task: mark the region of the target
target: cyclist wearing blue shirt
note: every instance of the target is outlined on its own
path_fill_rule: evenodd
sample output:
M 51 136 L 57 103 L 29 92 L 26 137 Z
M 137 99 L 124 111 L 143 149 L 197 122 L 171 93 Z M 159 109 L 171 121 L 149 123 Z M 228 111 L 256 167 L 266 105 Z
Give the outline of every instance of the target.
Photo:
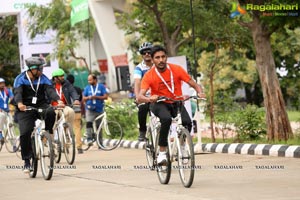
M 140 89 L 141 81 L 146 72 L 152 67 L 152 60 L 150 54 L 152 46 L 152 44 L 148 42 L 146 42 L 141 45 L 139 49 L 139 53 L 142 55 L 143 61 L 135 67 L 134 74 L 134 92 L 136 97 L 137 97 L 140 91 Z M 139 135 L 138 140 L 140 141 L 144 141 L 147 128 L 146 124 L 147 122 L 147 117 L 149 110 L 149 104 L 147 103 L 138 106 L 138 113 L 139 131 Z
M 4 127 L 2 126 L 7 123 L 6 121 L 9 110 L 9 104 L 13 97 L 13 94 L 11 90 L 5 86 L 5 80 L 2 78 L 0 78 L 0 141 L 3 145 L 4 141 L 4 139 L 2 133 Z
M 98 83 L 96 75 L 92 74 L 91 73 L 88 77 L 88 81 L 89 85 L 86 86 L 83 92 L 83 102 L 85 103 L 86 115 L 86 123 L 87 141 L 88 143 L 92 142 L 93 134 L 93 122 L 99 115 L 103 113 L 104 109 L 104 102 L 108 97 L 108 95 L 106 89 L 104 85 L 100 83 Z
M 13 91 L 14 93 L 14 100 L 16 104 L 17 108 L 17 118 L 19 126 L 20 132 L 20 140 L 22 160 L 26 161 L 25 162 L 24 167 L 24 173 L 29 173 L 31 169 L 31 165 L 30 160 L 32 156 L 31 134 L 35 125 L 35 120 L 39 117 L 36 112 L 26 112 L 27 106 L 31 106 L 37 108 L 42 108 L 46 110 L 43 114 L 45 121 L 45 128 L 51 135 L 53 132 L 53 127 L 55 120 L 55 113 L 53 109 L 49 104 L 49 100 L 56 101 L 60 104 L 57 106 L 64 106 L 63 102 L 60 99 L 52 85 L 52 83 L 42 72 L 45 62 L 42 58 L 36 57 L 32 57 L 25 60 L 28 68 L 27 71 L 21 73 L 15 78 Z

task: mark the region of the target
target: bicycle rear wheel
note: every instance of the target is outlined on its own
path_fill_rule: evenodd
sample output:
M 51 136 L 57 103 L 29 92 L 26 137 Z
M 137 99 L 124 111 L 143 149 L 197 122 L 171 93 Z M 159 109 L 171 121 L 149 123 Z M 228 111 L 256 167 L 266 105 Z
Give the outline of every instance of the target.
M 194 177 L 195 161 L 194 155 L 194 151 L 192 139 L 188 130 L 184 128 L 180 131 L 179 136 L 179 143 L 180 149 L 178 149 L 178 166 L 180 178 L 183 185 L 188 188 L 192 185 Z
M 121 141 L 123 137 L 123 131 L 120 124 L 118 122 L 114 121 L 107 121 L 102 128 L 102 129 L 98 135 L 97 133 L 97 144 L 102 150 L 109 151 L 114 149 L 117 148 Z
M 68 164 L 72 165 L 74 163 L 75 159 L 75 140 L 74 133 L 71 127 L 67 122 L 64 126 L 63 145 L 64 152 L 66 159 L 68 163 Z
M 29 174 L 30 178 L 35 178 L 37 173 L 38 164 L 38 160 L 36 152 L 35 142 L 35 138 L 33 137 L 31 137 L 32 154 L 31 163 L 31 167 L 30 172 Z
M 40 148 L 40 160 L 42 173 L 45 180 L 50 180 L 52 176 L 53 172 L 54 162 L 54 154 L 53 150 L 52 141 L 48 132 L 46 131 L 42 131 L 41 136 L 41 142 L 42 146 Z
M 152 136 L 151 129 L 152 128 L 148 127 L 146 133 L 146 142 L 145 146 L 147 162 L 150 169 L 153 170 L 154 170 L 154 160 L 155 156 L 154 147 L 153 138 Z
M 15 125 L 13 123 L 9 123 L 8 127 L 5 132 L 5 137 L 4 139 L 6 148 L 8 152 L 13 153 L 17 151 L 18 151 L 20 145 L 19 144 L 19 138 L 16 133 L 15 130 Z
M 0 152 L 1 152 L 4 142 L 4 138 L 2 142 L 0 139 Z
M 167 163 L 163 165 L 157 165 L 156 163 L 157 173 L 158 177 L 161 184 L 168 184 L 171 176 L 171 165 L 170 156 L 168 148 L 167 148 L 166 152 L 167 156 Z M 159 135 L 157 135 L 156 140 L 156 145 L 155 158 L 157 164 L 157 156 L 159 152 L 159 144 L 158 146 Z

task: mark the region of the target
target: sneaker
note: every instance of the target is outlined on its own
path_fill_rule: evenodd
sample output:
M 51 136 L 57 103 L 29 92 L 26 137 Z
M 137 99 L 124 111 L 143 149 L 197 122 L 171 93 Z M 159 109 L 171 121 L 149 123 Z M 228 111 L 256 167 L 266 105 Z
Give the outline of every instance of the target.
M 142 132 L 141 130 L 138 138 L 138 142 L 139 140 L 141 142 L 146 141 L 146 136 L 145 138 L 146 132 Z
M 17 149 L 16 145 L 13 145 L 13 152 L 16 152 L 17 150 Z
M 167 157 L 166 152 L 159 152 L 158 156 L 157 157 L 157 163 L 158 165 L 162 165 L 167 163 Z
M 83 154 L 83 149 L 82 148 L 78 148 L 77 150 L 78 154 Z
M 91 146 L 93 142 L 93 139 L 91 138 L 87 138 L 86 141 L 87 145 Z
M 23 172 L 27 174 L 28 173 L 30 173 L 31 167 L 30 160 L 26 159 L 25 162 L 23 170 Z

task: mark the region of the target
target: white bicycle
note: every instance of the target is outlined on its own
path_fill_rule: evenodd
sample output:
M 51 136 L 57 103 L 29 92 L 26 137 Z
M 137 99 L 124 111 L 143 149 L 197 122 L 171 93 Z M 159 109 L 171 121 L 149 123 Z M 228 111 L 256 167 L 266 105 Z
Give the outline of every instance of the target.
M 91 147 L 93 142 L 97 142 L 98 147 L 103 150 L 108 151 L 112 150 L 118 147 L 122 140 L 123 136 L 123 131 L 121 126 L 118 122 L 109 120 L 107 120 L 107 116 L 106 112 L 104 112 L 98 116 L 93 122 L 93 127 L 94 133 L 92 136 L 92 143 L 87 142 L 88 137 L 86 133 L 82 138 L 82 146 L 83 150 L 87 150 Z
M 13 118 L 11 114 L 0 110 L 0 112 L 4 113 L 6 116 L 6 123 L 4 124 L 3 135 L 4 133 L 3 138 L 4 138 L 3 142 L 0 142 L 0 152 L 4 143 L 8 152 L 13 153 L 18 151 L 20 147 L 19 133 L 16 130 L 16 125 L 13 121 Z
M 56 119 L 59 115 L 59 119 L 57 119 L 55 124 L 53 128 L 54 132 L 54 142 L 56 146 L 54 149 L 55 153 L 55 162 L 58 163 L 60 162 L 62 152 L 64 152 L 66 160 L 67 160 L 68 164 L 72 165 L 74 163 L 75 159 L 75 142 L 74 133 L 72 127 L 65 119 L 65 115 L 63 111 L 63 108 L 56 108 L 57 111 L 58 109 L 58 115 L 56 115 Z
M 49 133 L 45 129 L 45 122 L 41 114 L 42 113 L 44 112 L 44 109 L 27 106 L 26 111 L 27 112 L 37 112 L 41 117 L 41 119 L 37 119 L 35 122 L 35 126 L 32 133 L 31 137 L 32 149 L 33 153 L 32 158 L 32 168 L 30 171 L 29 175 L 31 178 L 35 178 L 37 173 L 38 164 L 38 160 L 40 160 L 41 168 L 42 173 L 45 180 L 50 180 L 52 176 L 53 172 L 54 162 L 54 154 L 52 141 Z
M 192 138 L 189 132 L 182 124 L 181 112 L 184 105 L 184 101 L 188 100 L 191 98 L 200 99 L 196 96 L 191 96 L 182 100 L 173 99 L 165 97 L 160 97 L 157 102 L 163 101 L 167 100 L 177 104 L 177 111 L 176 115 L 172 120 L 172 125 L 176 125 L 175 126 L 176 131 L 172 131 L 170 127 L 170 133 L 168 136 L 167 161 L 167 163 L 163 165 L 157 165 L 157 157 L 159 150 L 158 139 L 159 141 L 159 134 L 161 125 L 159 119 L 154 116 L 151 116 L 150 123 L 147 130 L 146 135 L 146 155 L 149 166 L 153 169 L 156 169 L 160 183 L 164 184 L 168 184 L 170 179 L 172 167 L 172 162 L 177 161 L 177 167 L 179 171 L 180 178 L 183 185 L 188 188 L 192 185 L 194 177 L 195 163 L 194 151 Z

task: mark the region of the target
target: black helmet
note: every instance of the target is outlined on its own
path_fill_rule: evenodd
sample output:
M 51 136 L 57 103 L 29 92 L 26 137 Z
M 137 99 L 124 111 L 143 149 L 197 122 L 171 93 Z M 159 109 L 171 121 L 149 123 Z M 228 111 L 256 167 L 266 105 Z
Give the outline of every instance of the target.
M 140 51 L 141 55 L 144 50 L 149 50 L 153 47 L 152 44 L 153 43 L 148 42 L 144 42 L 139 48 L 139 53 Z
M 40 65 L 41 66 L 45 64 L 45 60 L 43 58 L 37 57 L 29 57 L 31 58 L 27 58 L 25 61 L 28 68 L 29 69 L 38 69 Z

